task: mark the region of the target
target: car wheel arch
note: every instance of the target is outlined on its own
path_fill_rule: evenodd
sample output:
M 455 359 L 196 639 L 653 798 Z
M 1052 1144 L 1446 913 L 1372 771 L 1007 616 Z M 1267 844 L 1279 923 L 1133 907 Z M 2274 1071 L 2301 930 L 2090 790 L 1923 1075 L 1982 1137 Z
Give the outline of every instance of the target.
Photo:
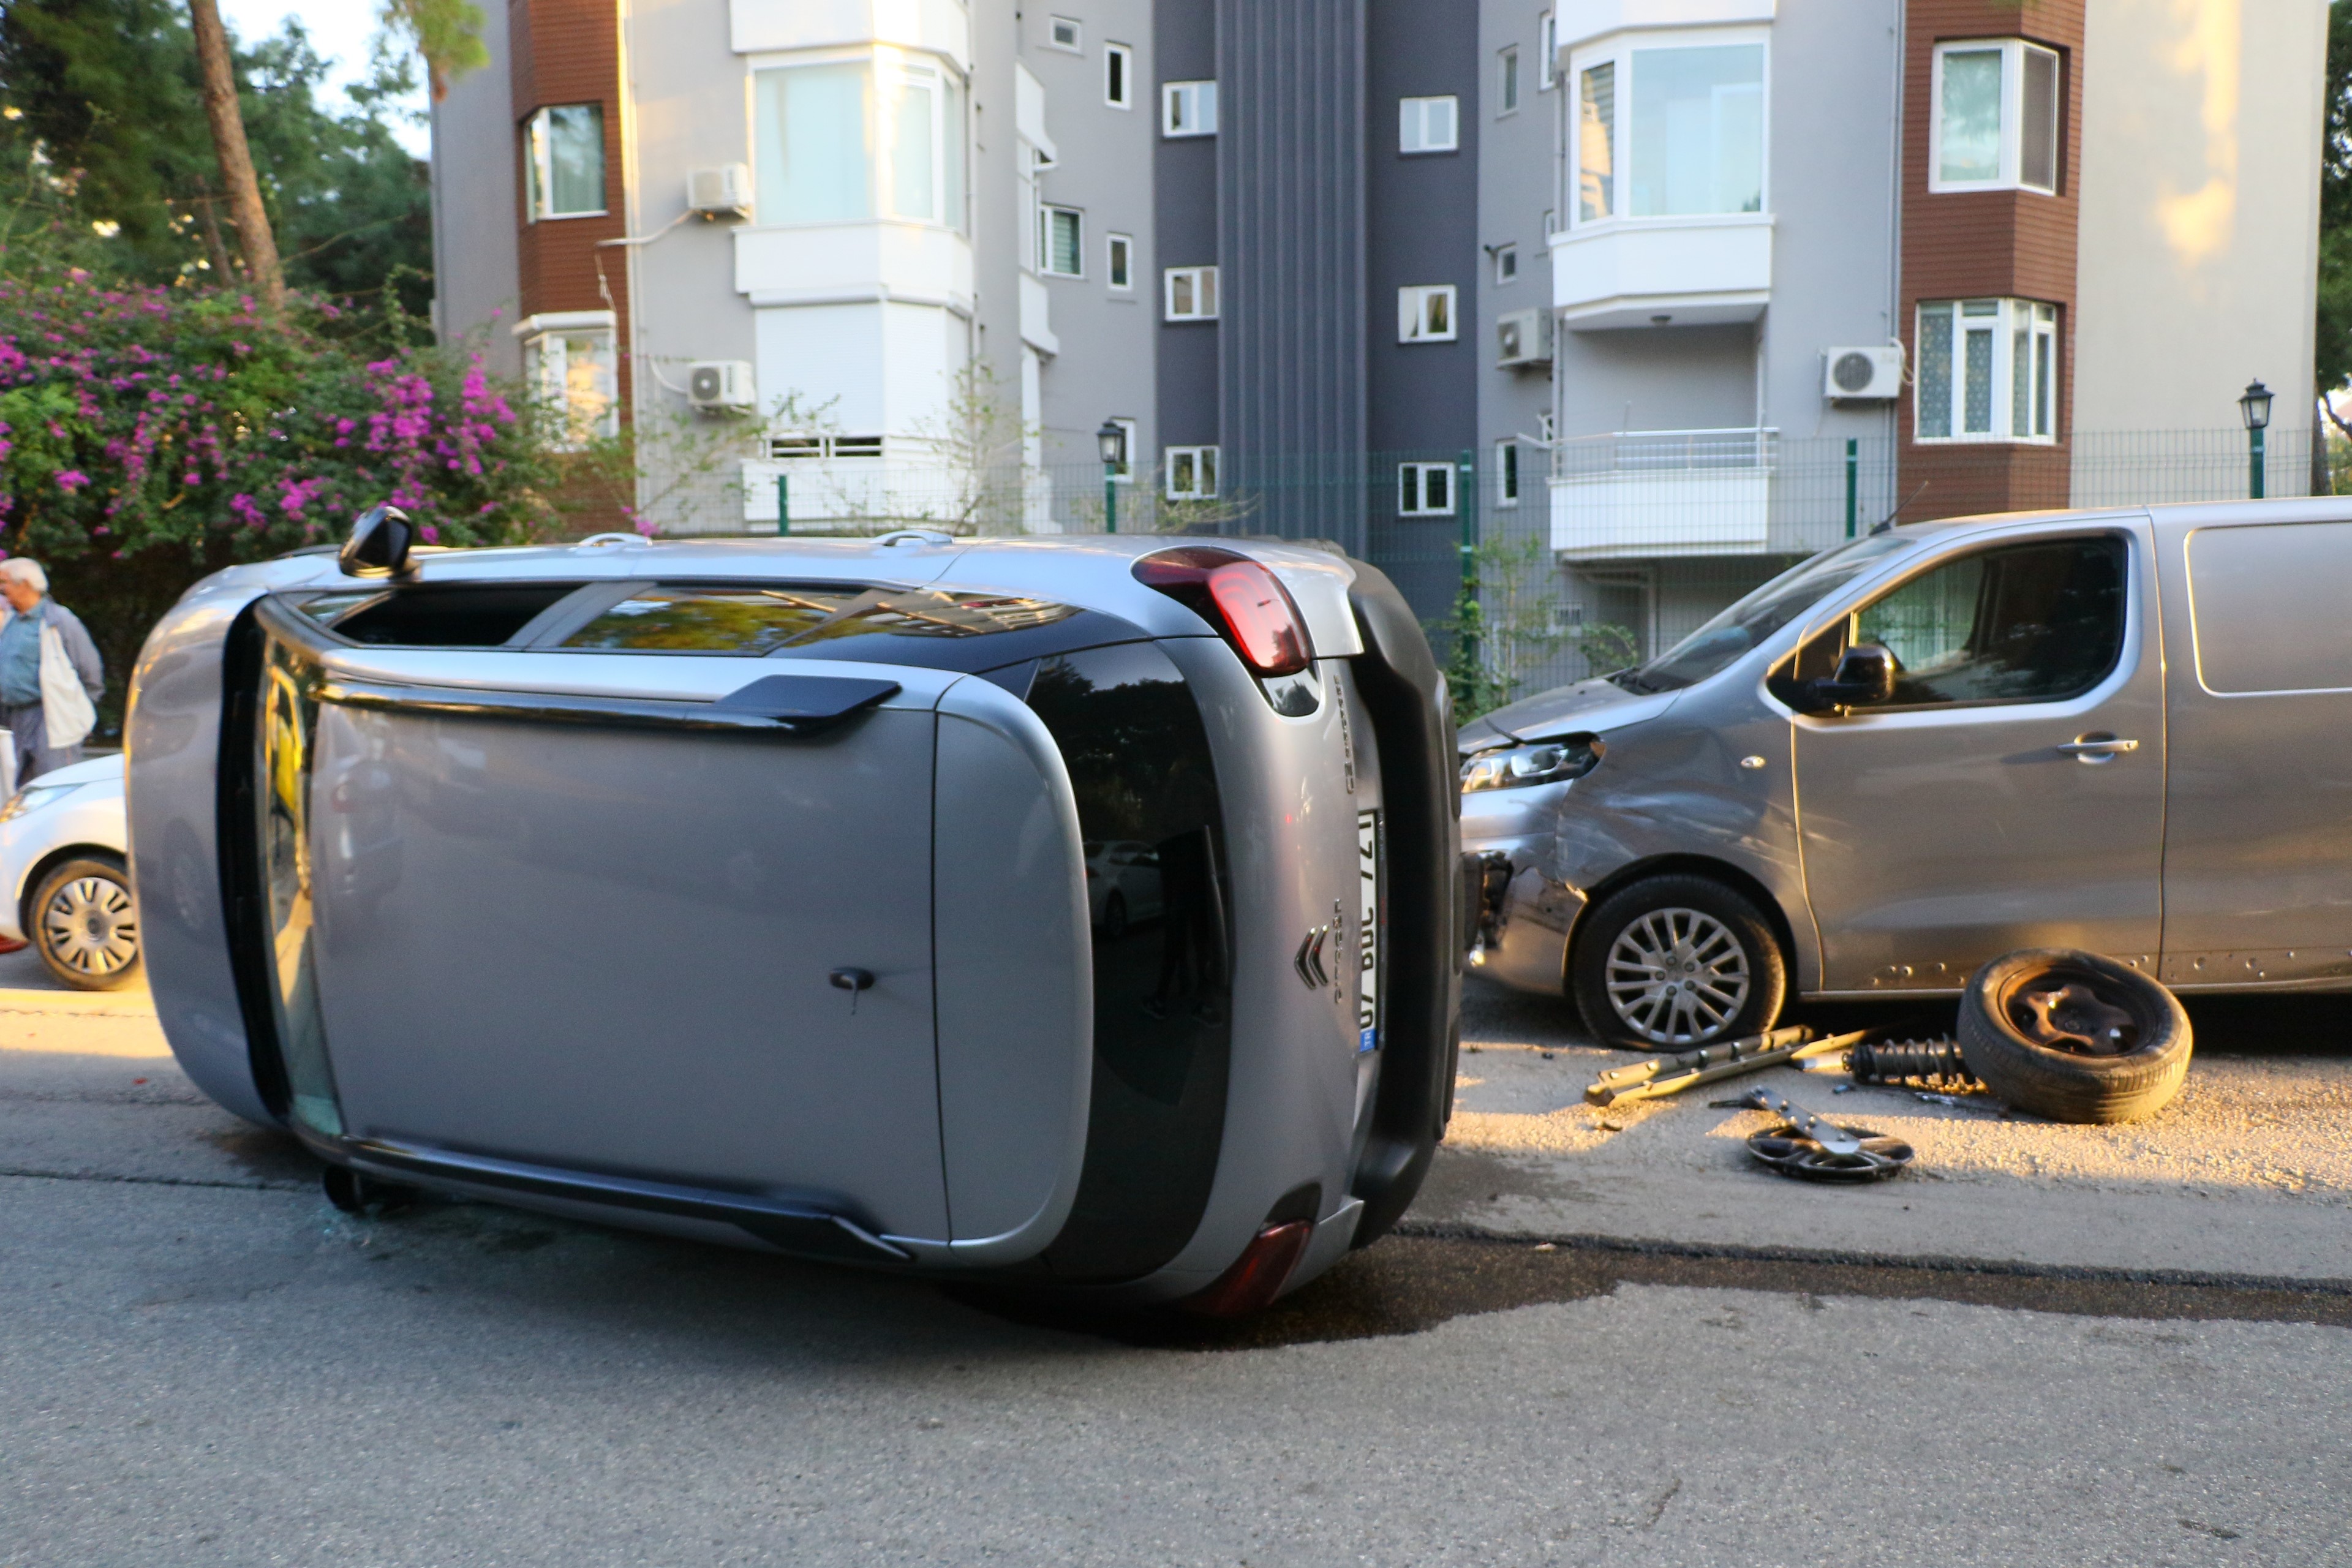
M 16 895 L 16 901 L 20 931 L 30 931 L 32 916 L 31 900 L 52 869 L 68 860 L 78 858 L 91 858 L 112 862 L 122 868 L 128 881 L 130 875 L 129 858 L 123 851 L 102 844 L 71 843 L 53 849 L 28 867 Z
M 1697 855 L 1666 854 L 1634 861 L 1586 889 L 1584 901 L 1571 925 L 1562 953 L 1561 991 L 1567 994 L 1578 949 L 1584 937 L 1589 915 L 1618 891 L 1641 880 L 1662 875 L 1696 876 L 1719 883 L 1751 901 L 1768 921 L 1789 977 L 1791 1001 L 1801 993 L 1800 978 L 1808 973 L 1796 942 L 1793 925 L 1781 900 L 1761 879 L 1728 862 Z

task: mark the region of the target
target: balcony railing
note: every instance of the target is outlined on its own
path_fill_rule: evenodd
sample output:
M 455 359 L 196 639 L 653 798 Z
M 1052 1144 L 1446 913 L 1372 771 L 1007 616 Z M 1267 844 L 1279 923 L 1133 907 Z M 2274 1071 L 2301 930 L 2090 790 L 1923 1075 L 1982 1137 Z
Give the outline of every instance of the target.
M 1564 441 L 1555 447 L 1551 489 L 1551 547 L 1565 559 L 1587 559 L 1763 553 L 1771 548 L 1769 527 L 1772 479 L 1778 459 L 1779 432 L 1771 427 L 1617 432 Z

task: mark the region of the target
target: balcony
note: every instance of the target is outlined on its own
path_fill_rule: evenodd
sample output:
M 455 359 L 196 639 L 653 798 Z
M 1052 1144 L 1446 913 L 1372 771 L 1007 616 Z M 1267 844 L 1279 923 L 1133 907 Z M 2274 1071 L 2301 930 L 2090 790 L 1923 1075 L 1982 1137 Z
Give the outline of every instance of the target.
M 1559 559 L 1577 561 L 1769 553 L 1772 546 L 1769 528 L 1773 479 L 1779 455 L 1779 431 L 1768 427 L 1615 433 L 1565 440 L 1555 448 L 1550 489 L 1550 543 Z
M 1744 213 L 1687 217 L 1630 219 L 1581 225 L 1551 238 L 1554 302 L 1564 329 L 1578 331 L 1662 325 L 1688 326 L 1755 321 L 1769 300 L 1771 283 L 1772 216 Z

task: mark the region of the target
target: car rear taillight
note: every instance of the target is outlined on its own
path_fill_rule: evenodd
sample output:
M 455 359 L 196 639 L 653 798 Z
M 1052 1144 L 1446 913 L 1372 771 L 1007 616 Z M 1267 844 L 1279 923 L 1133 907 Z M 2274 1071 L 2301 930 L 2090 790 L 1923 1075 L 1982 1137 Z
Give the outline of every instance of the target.
M 1211 1317 L 1237 1318 L 1256 1312 L 1272 1302 L 1304 1256 L 1316 1226 L 1311 1221 L 1301 1219 L 1265 1226 L 1234 1263 L 1205 1289 L 1181 1301 L 1181 1305 L 1192 1312 Z
M 1156 552 L 1138 560 L 1132 569 L 1138 580 L 1187 605 L 1216 628 L 1245 664 L 1258 677 L 1288 677 L 1308 668 L 1314 653 L 1303 618 L 1286 589 L 1264 563 L 1214 546 L 1188 546 Z

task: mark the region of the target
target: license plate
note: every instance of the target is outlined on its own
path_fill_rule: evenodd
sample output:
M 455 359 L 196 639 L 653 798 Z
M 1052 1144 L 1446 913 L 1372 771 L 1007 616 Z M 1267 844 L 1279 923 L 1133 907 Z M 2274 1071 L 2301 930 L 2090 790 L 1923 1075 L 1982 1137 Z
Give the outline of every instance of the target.
M 1368 809 L 1359 813 L 1358 829 L 1360 869 L 1358 1014 L 1360 1054 L 1378 1049 L 1380 1042 L 1379 988 L 1385 938 L 1382 907 L 1382 856 L 1381 812 Z

